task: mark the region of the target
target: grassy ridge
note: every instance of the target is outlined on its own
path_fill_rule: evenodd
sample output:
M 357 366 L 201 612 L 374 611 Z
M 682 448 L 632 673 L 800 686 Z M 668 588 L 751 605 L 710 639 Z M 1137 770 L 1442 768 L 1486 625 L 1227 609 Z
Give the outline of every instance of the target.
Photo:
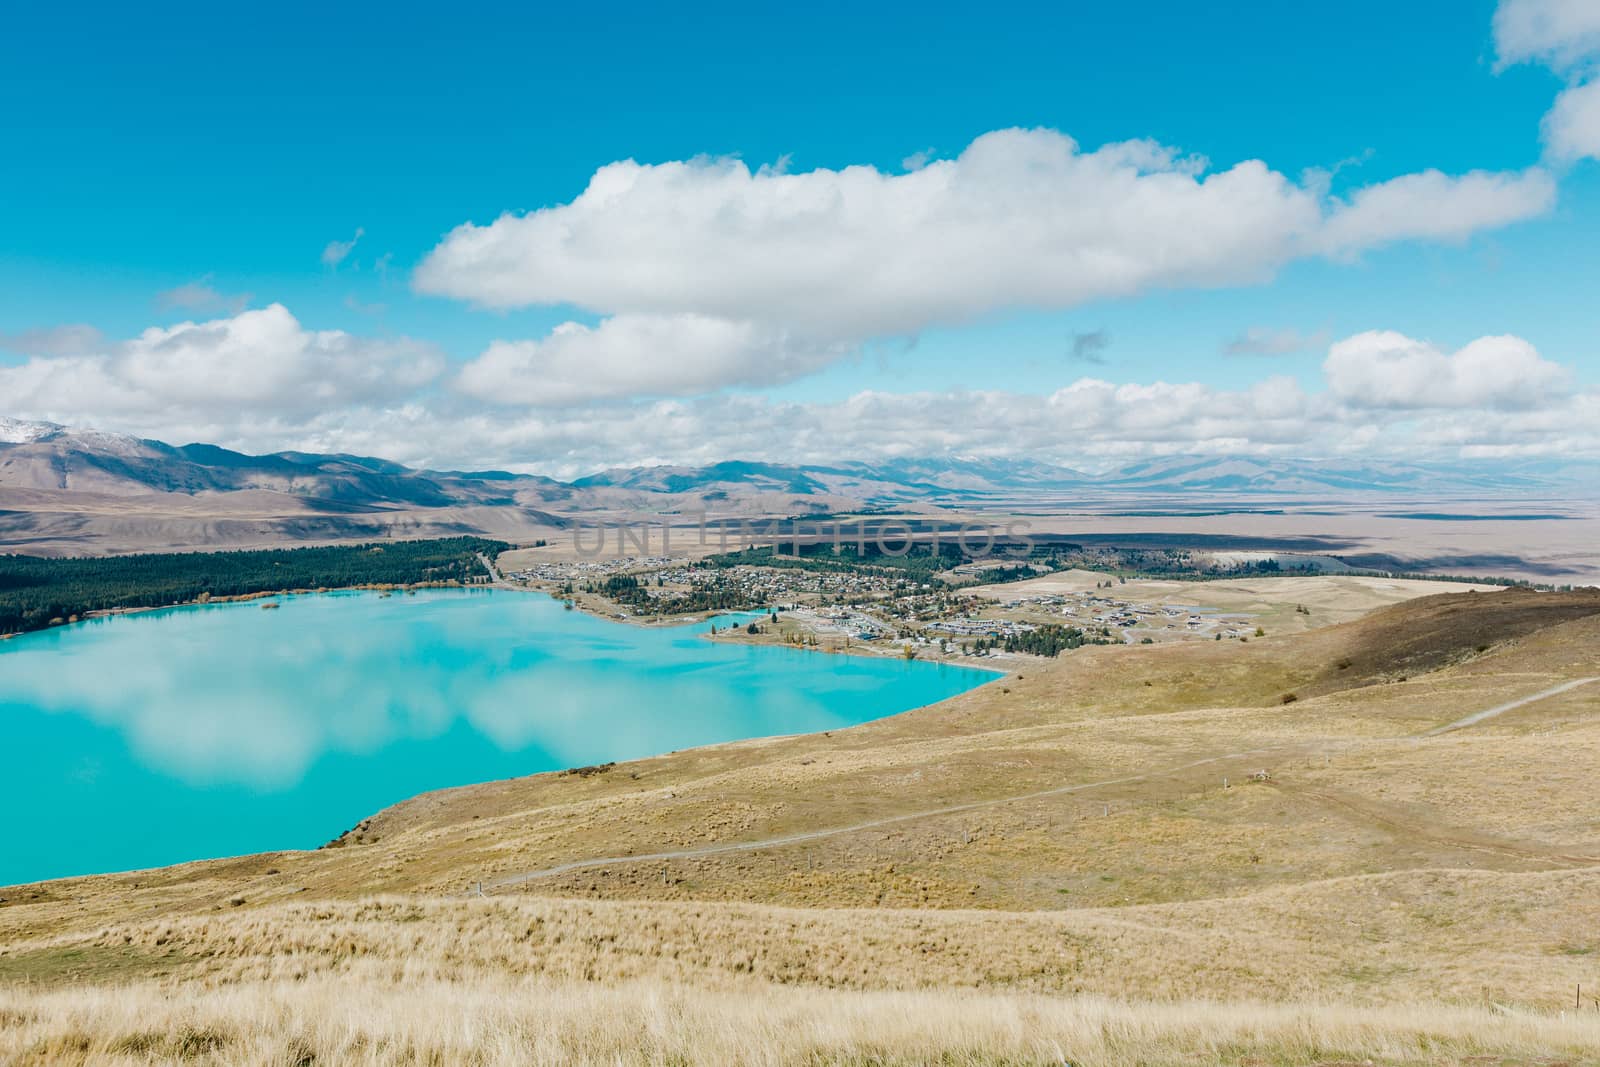
M 164 606 L 192 602 L 205 597 L 239 596 L 279 590 L 463 581 L 483 572 L 476 555 L 496 556 L 510 545 L 481 538 L 458 538 L 271 550 L 135 555 L 109 558 L 51 559 L 23 556 L 0 556 L 0 633 L 17 633 L 40 629 L 93 611 Z

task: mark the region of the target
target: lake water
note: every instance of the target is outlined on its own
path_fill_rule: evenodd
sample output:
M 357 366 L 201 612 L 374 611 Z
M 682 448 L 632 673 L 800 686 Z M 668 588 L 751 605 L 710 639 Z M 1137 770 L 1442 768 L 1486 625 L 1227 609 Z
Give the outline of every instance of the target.
M 438 590 L 409 595 L 342 593 L 279 598 L 277 611 L 251 603 L 182 608 L 95 620 L 0 642 L 0 743 L 11 800 L 0 856 L 0 885 L 270 850 L 317 847 L 387 805 L 427 790 L 661 753 L 719 741 L 842 728 L 944 699 L 994 678 L 992 673 L 947 665 L 718 642 L 702 636 L 709 623 L 649 629 L 596 619 L 536 593 Z

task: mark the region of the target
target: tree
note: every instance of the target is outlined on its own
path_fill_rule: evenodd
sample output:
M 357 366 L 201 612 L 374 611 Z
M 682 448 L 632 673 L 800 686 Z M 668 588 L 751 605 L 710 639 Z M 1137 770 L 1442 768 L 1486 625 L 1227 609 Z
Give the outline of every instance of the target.
M 131 555 L 105 558 L 51 559 L 23 556 L 0 556 L 0 633 L 24 632 L 49 626 L 54 621 L 117 607 L 157 607 L 286 590 L 472 584 L 485 572 L 478 556 L 493 558 L 510 545 L 478 538 L 446 539 L 255 551 Z

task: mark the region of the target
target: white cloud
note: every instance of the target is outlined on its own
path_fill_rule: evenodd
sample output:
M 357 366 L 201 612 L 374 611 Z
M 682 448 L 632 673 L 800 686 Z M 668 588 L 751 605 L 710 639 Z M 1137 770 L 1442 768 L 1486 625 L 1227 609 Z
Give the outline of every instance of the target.
M 205 411 L 224 422 L 258 412 L 301 416 L 330 408 L 411 397 L 442 373 L 444 359 L 432 346 L 414 341 L 361 338 L 339 331 L 308 331 L 280 304 L 227 318 L 148 329 L 137 337 L 94 353 L 57 356 L 42 353 L 19 365 L 0 369 L 0 393 L 10 411 L 67 422 L 131 419 L 142 430 L 164 418 Z
M 788 463 L 952 454 L 1052 459 L 1079 465 L 1158 453 L 1303 451 L 1324 449 L 1333 409 L 1284 378 L 1239 391 L 1216 390 L 1197 383 L 1117 384 L 1087 377 L 1046 396 L 994 391 L 899 393 L 872 391 L 825 403 L 782 402 L 743 393 L 637 403 L 581 405 L 531 410 L 505 407 L 450 411 L 431 404 L 321 414 L 296 437 L 286 436 L 282 425 L 262 427 L 270 436 L 254 446 L 383 455 L 413 464 L 451 468 L 497 467 L 571 477 L 612 466 L 657 463 L 708 463 L 735 457 Z
M 1199 287 L 1262 281 L 1296 257 L 1352 254 L 1403 239 L 1461 240 L 1474 232 L 1542 214 L 1553 204 L 1554 184 L 1544 172 L 1410 175 L 1329 200 L 1317 183 L 1301 185 L 1255 160 L 1210 173 L 1205 162 L 1146 140 L 1112 144 L 1087 152 L 1056 131 L 1011 129 L 985 134 L 954 159 L 928 161 L 907 173 L 884 173 L 869 165 L 795 173 L 724 159 L 643 165 L 629 160 L 602 167 L 573 202 L 452 230 L 426 258 L 412 279 L 417 290 L 498 308 L 570 304 L 602 315 L 692 316 L 794 337 L 842 354 L 866 339 L 907 336 L 1007 308 L 1062 308 L 1162 287 Z M 771 349 L 760 344 L 725 362 L 727 382 L 783 376 L 761 368 Z M 664 377 L 655 392 L 685 391 Z
M 1520 62 L 1538 62 L 1565 76 L 1570 82 L 1542 121 L 1542 134 L 1548 158 L 1560 163 L 1571 163 L 1584 158 L 1600 159 L 1600 4 L 1592 0 L 1501 0 L 1493 21 L 1500 68 Z
M 1331 254 L 1352 253 L 1403 240 L 1416 239 L 1459 242 L 1478 232 L 1544 214 L 1556 203 L 1555 179 L 1540 169 L 1514 173 L 1473 172 L 1456 178 L 1431 169 L 1360 189 L 1333 209 L 1321 231 L 1319 245 Z
M 1333 395 L 1348 404 L 1364 408 L 1389 409 L 1463 408 L 1525 410 L 1545 406 L 1569 392 L 1571 374 L 1561 365 L 1543 359 L 1529 342 L 1513 336 L 1483 337 L 1450 354 L 1427 342 L 1415 340 L 1393 331 L 1370 331 L 1333 344 L 1322 368 Z
M 1523 62 L 1541 62 L 1560 72 L 1570 71 L 1600 55 L 1600 5 L 1591 0 L 1502 0 L 1494 14 L 1493 27 L 1500 67 Z
M 1333 344 L 1323 365 L 1325 388 L 1271 375 L 1245 388 L 1224 389 L 1197 382 L 1119 382 L 1081 376 L 1042 396 L 1003 391 L 865 392 L 828 402 L 792 402 L 735 392 L 643 402 L 617 399 L 606 375 L 651 375 L 651 360 L 688 359 L 694 374 L 719 379 L 722 360 L 754 343 L 780 346 L 775 358 L 826 359 L 826 353 L 781 349 L 786 339 L 723 335 L 725 323 L 655 322 L 632 315 L 557 331 L 554 343 L 495 345 L 446 387 L 441 354 L 414 341 L 308 330 L 279 304 L 233 317 L 151 330 L 91 354 L 38 355 L 15 367 L 0 367 L 0 413 L 176 441 L 208 441 L 247 451 L 352 452 L 447 469 L 501 468 L 572 476 L 611 466 L 658 462 L 696 463 L 738 458 L 791 462 L 939 455 L 1017 456 L 1088 467 L 1165 454 L 1377 455 L 1421 457 L 1552 454 L 1600 456 L 1600 393 L 1577 392 L 1567 371 L 1516 337 L 1484 337 L 1451 352 L 1391 331 L 1360 334 Z M 699 330 L 701 341 L 682 351 L 664 348 Z
M 1600 79 L 1565 89 L 1558 97 L 1554 105 L 1544 118 L 1542 129 L 1548 152 L 1554 159 L 1569 162 L 1584 158 L 1600 158 Z
M 732 385 L 765 385 L 790 380 L 823 366 L 845 353 L 840 344 L 805 340 L 773 327 L 690 314 L 624 314 L 605 319 L 593 328 L 577 322 L 565 322 L 540 341 L 495 341 L 484 353 L 461 369 L 455 386 L 465 394 L 496 404 L 552 405 L 626 396 L 685 395 Z
M 1150 455 L 1389 456 L 1411 459 L 1452 458 L 1490 453 L 1600 457 L 1600 420 L 1583 417 L 1600 410 L 1600 396 L 1552 394 L 1540 407 L 1469 406 L 1414 409 L 1373 404 L 1329 390 L 1309 392 L 1288 377 L 1272 377 L 1245 389 L 1225 390 L 1194 382 L 1119 383 L 1084 377 L 1044 396 L 996 390 L 904 393 L 870 391 L 825 403 L 784 402 L 745 394 L 537 409 L 486 407 L 454 413 L 421 404 L 320 419 L 308 440 L 277 440 L 276 446 L 377 454 L 434 467 L 497 467 L 571 477 L 614 466 L 660 463 L 699 464 L 735 458 L 798 463 L 952 454 L 1049 460 L 1080 468 L 1102 467 Z
M 911 173 L 889 174 L 864 166 L 796 173 L 753 171 L 738 159 L 603 166 L 572 203 L 453 230 L 425 259 L 414 276 L 417 289 L 495 307 L 572 304 L 600 313 L 695 313 L 731 319 L 790 323 L 816 320 L 839 337 L 897 336 L 1011 307 L 1065 307 L 1155 287 L 1210 285 L 1259 280 L 1290 259 L 1419 236 L 1452 238 L 1541 213 L 1549 207 L 1549 181 L 1543 174 L 1471 175 L 1455 180 L 1433 171 L 1358 191 L 1348 203 L 1328 202 L 1256 160 L 1208 174 L 1202 162 L 1144 140 L 1108 145 L 1090 153 L 1051 130 L 1002 130 L 979 137 L 956 159 L 934 161 Z

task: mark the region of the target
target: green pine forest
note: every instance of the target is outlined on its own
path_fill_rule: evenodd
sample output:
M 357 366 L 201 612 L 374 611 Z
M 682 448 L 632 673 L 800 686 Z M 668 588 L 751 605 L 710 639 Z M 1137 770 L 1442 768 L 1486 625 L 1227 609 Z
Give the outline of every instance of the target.
M 477 556 L 495 557 L 511 545 L 469 536 L 443 539 L 252 551 L 131 555 L 100 558 L 49 559 L 19 555 L 0 555 L 0 635 L 38 630 L 95 612 L 116 608 L 149 608 L 278 591 L 468 582 L 486 574 Z

